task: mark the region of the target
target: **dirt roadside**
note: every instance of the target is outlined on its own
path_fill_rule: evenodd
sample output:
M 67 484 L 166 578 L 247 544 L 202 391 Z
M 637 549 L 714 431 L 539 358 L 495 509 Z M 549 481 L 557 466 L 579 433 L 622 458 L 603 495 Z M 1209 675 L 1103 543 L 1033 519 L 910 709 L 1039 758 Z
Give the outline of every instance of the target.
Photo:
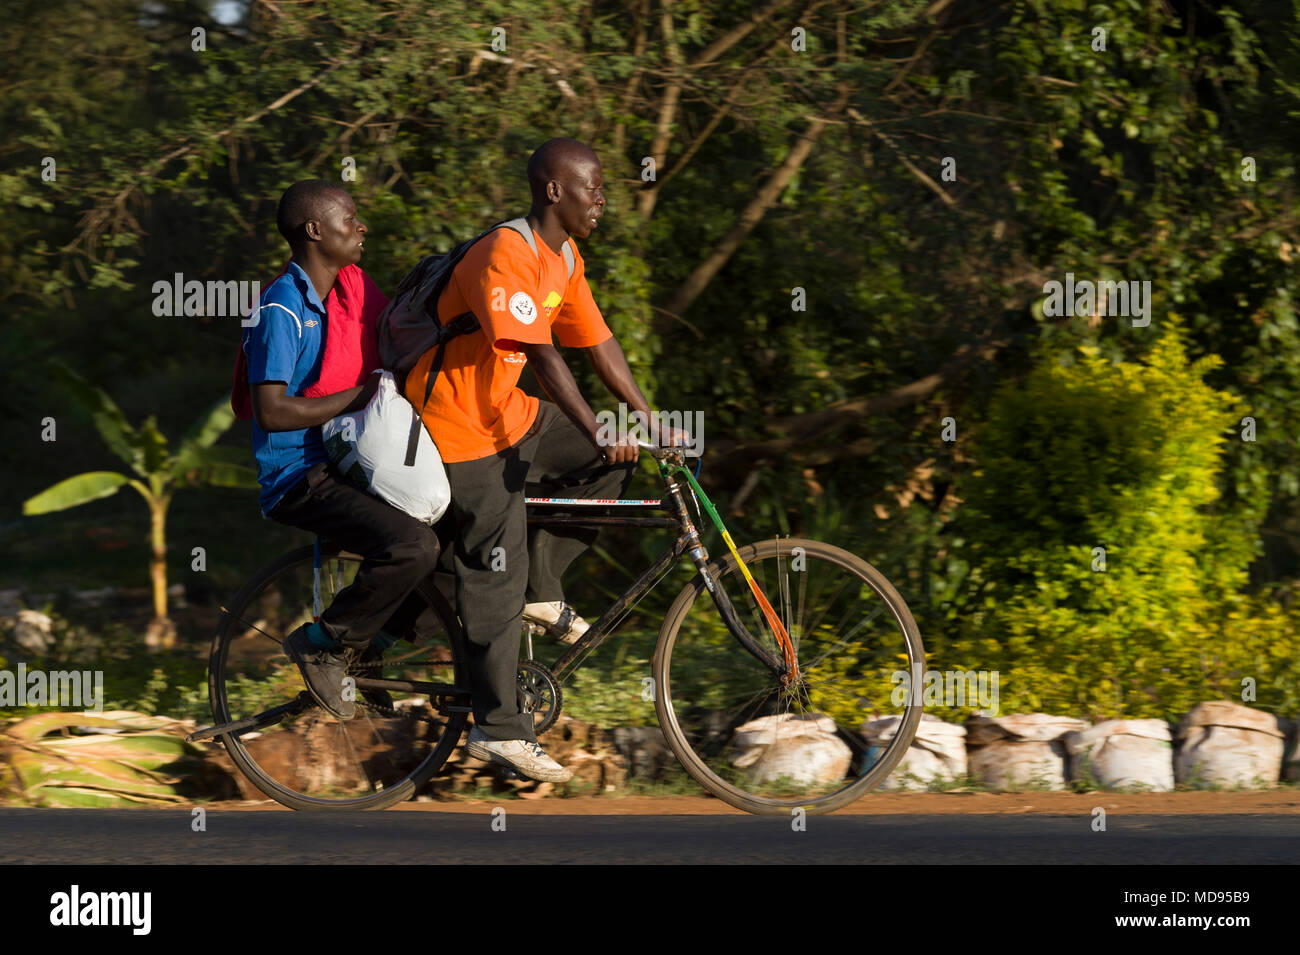
M 1015 793 L 961 793 L 869 794 L 835 815 L 943 814 L 1086 814 L 1101 806 L 1108 813 L 1135 814 L 1296 814 L 1300 826 L 1300 791 L 1290 789 L 1270 792 L 1187 792 L 1132 794 L 1045 792 Z M 746 815 L 718 800 L 701 796 L 617 796 L 531 799 L 503 797 L 499 799 L 470 799 L 451 801 L 407 802 L 389 811 L 451 813 L 487 813 L 499 805 L 513 813 L 533 815 L 698 815 L 729 814 Z M 290 810 L 269 801 L 225 801 L 205 804 L 210 811 L 243 811 Z

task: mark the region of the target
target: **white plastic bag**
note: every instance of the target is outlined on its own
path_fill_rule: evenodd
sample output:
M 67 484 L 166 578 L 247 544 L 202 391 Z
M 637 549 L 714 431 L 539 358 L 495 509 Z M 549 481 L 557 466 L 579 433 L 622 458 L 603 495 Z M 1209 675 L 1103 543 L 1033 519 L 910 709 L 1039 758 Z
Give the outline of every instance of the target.
M 411 425 L 416 413 L 412 406 L 399 392 L 392 373 L 384 370 L 375 394 L 363 410 L 337 416 L 322 426 L 322 437 L 326 451 L 342 476 L 353 485 L 374 495 L 426 524 L 433 524 L 443 515 L 450 501 L 450 489 L 441 458 L 423 423 L 418 429 L 417 448 L 414 465 L 409 467 L 404 464 Z

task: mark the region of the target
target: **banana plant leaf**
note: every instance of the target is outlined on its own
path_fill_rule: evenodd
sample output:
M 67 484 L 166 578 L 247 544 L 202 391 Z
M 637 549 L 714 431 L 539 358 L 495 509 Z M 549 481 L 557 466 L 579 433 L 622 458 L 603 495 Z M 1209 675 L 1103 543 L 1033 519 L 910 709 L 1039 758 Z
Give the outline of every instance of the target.
M 202 449 L 212 447 L 220 436 L 233 424 L 235 417 L 228 397 L 223 396 L 193 422 L 181 438 L 177 457 L 174 463 L 174 473 L 182 473 L 189 468 L 182 465 L 182 460 L 190 449 Z
M 23 515 L 37 515 L 66 509 L 114 494 L 132 479 L 118 472 L 95 471 L 85 473 L 63 480 L 23 502 Z
M 77 403 L 90 413 L 94 425 L 104 441 L 115 454 L 139 473 L 143 474 L 143 451 L 138 445 L 135 431 L 131 427 L 122 411 L 103 390 L 92 385 L 65 364 L 56 359 L 49 363 L 51 373 Z
M 258 487 L 256 470 L 247 464 L 253 457 L 248 449 L 225 446 L 215 446 L 204 448 L 192 448 L 178 456 L 173 466 L 173 473 L 193 484 L 202 483 L 225 487 L 250 488 Z M 182 461 L 187 467 L 181 467 Z
M 136 434 L 136 442 L 142 455 L 145 473 L 153 475 L 159 471 L 168 468 L 170 463 L 170 454 L 166 438 L 157 427 L 155 416 L 151 415 L 142 423 Z

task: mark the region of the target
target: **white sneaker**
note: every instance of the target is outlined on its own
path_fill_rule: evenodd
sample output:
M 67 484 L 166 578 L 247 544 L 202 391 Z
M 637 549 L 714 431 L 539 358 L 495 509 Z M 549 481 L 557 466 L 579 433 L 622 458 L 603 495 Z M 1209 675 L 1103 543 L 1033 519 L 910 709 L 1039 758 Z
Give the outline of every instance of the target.
M 489 738 L 475 725 L 470 731 L 466 749 L 469 755 L 477 759 L 503 764 L 523 775 L 538 781 L 565 782 L 572 778 L 573 773 L 559 764 L 547 755 L 537 743 L 521 740 L 496 741 Z
M 526 604 L 523 610 L 523 619 L 528 622 L 540 625 L 561 643 L 571 645 L 584 635 L 589 628 L 589 624 L 574 611 L 572 607 L 562 601 L 551 601 Z

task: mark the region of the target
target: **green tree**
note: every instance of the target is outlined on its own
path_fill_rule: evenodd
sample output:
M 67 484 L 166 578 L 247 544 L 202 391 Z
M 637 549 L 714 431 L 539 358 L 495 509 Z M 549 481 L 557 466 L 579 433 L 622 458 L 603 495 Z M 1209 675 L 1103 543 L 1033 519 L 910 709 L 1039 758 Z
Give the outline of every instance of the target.
M 60 362 L 52 362 L 52 373 L 79 405 L 88 411 L 103 442 L 129 466 L 136 476 L 106 471 L 87 472 L 65 479 L 23 502 L 24 515 L 36 515 L 63 510 L 115 494 L 122 486 L 130 486 L 144 498 L 150 512 L 151 579 L 154 615 L 146 633 L 146 645 L 156 649 L 171 649 L 175 640 L 175 628 L 168 616 L 166 573 L 166 517 L 173 495 L 182 486 L 208 485 L 241 488 L 257 487 L 256 475 L 245 463 L 249 457 L 246 449 L 214 446 L 235 419 L 227 397 L 221 398 L 190 426 L 173 453 L 151 414 L 138 428 L 132 428 L 117 405 L 103 390 L 92 385 Z

